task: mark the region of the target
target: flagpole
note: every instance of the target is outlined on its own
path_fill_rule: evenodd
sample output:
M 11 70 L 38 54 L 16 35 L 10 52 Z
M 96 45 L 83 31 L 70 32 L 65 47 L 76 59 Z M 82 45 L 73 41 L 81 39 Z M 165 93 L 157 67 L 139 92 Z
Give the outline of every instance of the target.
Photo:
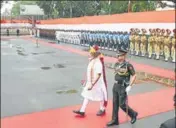
M 111 13 L 111 9 L 110 4 L 111 6 L 111 0 L 109 0 L 108 4 L 109 6 L 109 16 Z
M 128 14 L 130 12 L 131 8 L 131 1 L 129 0 L 128 7 Z

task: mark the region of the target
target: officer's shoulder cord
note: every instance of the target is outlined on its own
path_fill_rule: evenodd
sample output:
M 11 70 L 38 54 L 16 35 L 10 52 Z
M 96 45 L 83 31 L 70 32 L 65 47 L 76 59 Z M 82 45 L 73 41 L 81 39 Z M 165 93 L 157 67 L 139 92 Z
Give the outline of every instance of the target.
M 123 73 L 121 72 L 117 72 L 119 71 L 115 72 L 115 76 L 116 74 L 123 75 L 128 75 L 127 70 L 128 65 L 127 67 L 128 64 L 130 63 L 128 62 L 127 61 L 123 63 L 119 66 L 119 70 L 122 66 L 126 65 L 126 70 L 127 71 Z

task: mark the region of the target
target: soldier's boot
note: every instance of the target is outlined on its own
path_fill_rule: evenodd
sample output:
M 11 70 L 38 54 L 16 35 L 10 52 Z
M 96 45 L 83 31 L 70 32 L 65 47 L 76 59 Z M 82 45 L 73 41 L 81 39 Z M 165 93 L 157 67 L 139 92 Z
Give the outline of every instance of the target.
M 148 58 L 151 58 L 152 56 L 152 54 L 150 52 Z
M 158 61 L 160 57 L 157 53 L 156 58 Z
M 137 50 L 135 55 L 138 55 L 139 53 Z

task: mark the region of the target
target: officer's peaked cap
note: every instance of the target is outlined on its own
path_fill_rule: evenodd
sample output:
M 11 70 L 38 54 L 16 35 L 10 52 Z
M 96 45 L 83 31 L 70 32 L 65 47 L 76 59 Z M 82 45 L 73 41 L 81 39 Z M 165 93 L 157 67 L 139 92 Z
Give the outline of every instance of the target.
M 128 53 L 128 51 L 126 49 L 122 48 L 117 51 L 117 55 L 122 55 Z

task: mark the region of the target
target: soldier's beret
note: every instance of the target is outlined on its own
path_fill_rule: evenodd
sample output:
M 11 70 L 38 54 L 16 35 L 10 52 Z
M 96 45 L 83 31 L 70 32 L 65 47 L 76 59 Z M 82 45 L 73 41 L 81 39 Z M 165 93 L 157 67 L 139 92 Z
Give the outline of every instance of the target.
M 165 29 L 160 30 L 163 32 L 161 33 L 165 33 Z
M 142 29 L 142 32 L 145 33 L 147 32 L 146 29 Z
M 157 29 L 153 29 L 152 33 L 153 31 L 155 34 L 156 30 Z
M 169 34 L 172 32 L 168 29 L 166 29 L 166 32 Z
M 134 28 L 132 28 L 129 30 L 133 32 L 134 30 Z
M 152 32 L 152 29 L 149 29 L 150 32 Z
M 161 29 L 157 28 L 156 31 L 157 32 L 161 32 Z
M 137 27 L 135 30 L 136 32 L 140 32 L 140 31 Z
M 176 29 L 173 29 L 173 33 L 176 33 Z

